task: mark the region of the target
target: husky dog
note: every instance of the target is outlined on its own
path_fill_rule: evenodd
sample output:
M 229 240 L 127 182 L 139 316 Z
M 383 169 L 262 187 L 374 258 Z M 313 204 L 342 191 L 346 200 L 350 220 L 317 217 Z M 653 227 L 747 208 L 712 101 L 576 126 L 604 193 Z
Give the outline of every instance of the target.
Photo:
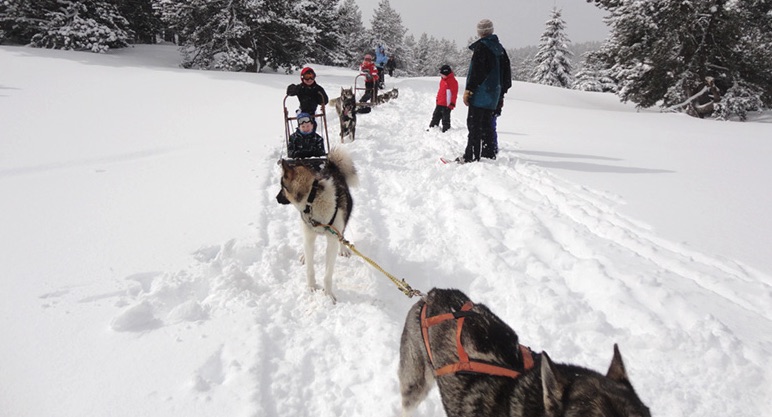
M 340 129 L 341 142 L 342 144 L 347 136 L 352 141 L 354 140 L 356 127 L 356 107 L 355 96 L 352 88 L 346 89 L 341 88 L 341 93 L 340 97 L 330 100 L 330 104 L 334 105 L 340 121 L 341 131 Z
M 326 256 L 326 266 L 324 278 L 324 293 L 335 301 L 332 285 L 332 277 L 337 253 L 347 257 L 351 255 L 350 250 L 339 243 L 339 239 L 327 226 L 332 226 L 337 233 L 343 234 L 351 214 L 353 203 L 349 188 L 358 184 L 358 178 L 355 166 L 347 152 L 339 146 L 331 150 L 321 167 L 317 168 L 301 159 L 292 161 L 282 160 L 280 162 L 282 168 L 281 189 L 276 198 L 280 204 L 292 204 L 300 213 L 304 238 L 304 251 L 300 261 L 306 264 L 307 285 L 311 290 L 317 289 L 313 262 L 316 236 L 325 235 L 327 239 Z
M 399 371 L 403 416 L 408 416 L 425 398 L 436 380 L 445 411 L 448 417 L 494 416 L 509 417 L 650 417 L 649 409 L 639 399 L 628 378 L 618 347 L 614 344 L 614 355 L 606 375 L 574 365 L 554 363 L 545 352 L 537 355 L 518 343 L 518 335 L 484 305 L 472 303 L 468 297 L 460 291 L 451 289 L 432 289 L 424 299 L 417 302 L 408 313 L 401 339 Z
M 398 98 L 399 93 L 397 88 L 393 88 L 393 89 L 386 92 L 382 94 L 379 94 L 376 99 L 376 103 L 379 104 L 385 103 L 391 100 L 391 99 L 395 99 Z

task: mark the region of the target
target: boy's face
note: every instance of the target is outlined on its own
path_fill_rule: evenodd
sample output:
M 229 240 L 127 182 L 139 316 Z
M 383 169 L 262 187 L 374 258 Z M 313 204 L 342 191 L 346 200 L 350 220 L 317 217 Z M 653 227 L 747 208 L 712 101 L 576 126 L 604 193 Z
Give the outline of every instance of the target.
M 310 133 L 313 129 L 313 123 L 309 121 L 307 122 L 302 123 L 299 125 L 301 132 L 306 133 Z

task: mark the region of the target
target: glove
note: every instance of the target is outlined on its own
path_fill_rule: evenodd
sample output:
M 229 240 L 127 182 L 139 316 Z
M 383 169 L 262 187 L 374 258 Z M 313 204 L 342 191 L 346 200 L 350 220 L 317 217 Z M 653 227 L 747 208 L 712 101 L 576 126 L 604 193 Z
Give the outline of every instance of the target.
M 452 111 L 455 107 L 455 103 L 450 103 L 450 105 L 448 106 Z
M 470 98 L 473 94 L 473 92 L 469 90 L 465 90 L 463 96 L 463 101 L 466 106 L 469 106 L 469 100 Z
M 289 84 L 286 91 L 286 94 L 290 96 L 294 96 L 297 95 L 297 91 L 298 89 L 297 85 L 293 84 Z

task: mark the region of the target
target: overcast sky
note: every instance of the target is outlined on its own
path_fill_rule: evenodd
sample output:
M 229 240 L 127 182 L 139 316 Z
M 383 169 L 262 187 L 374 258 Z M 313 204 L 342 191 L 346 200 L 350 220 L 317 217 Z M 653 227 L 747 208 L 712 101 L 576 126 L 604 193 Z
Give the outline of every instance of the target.
M 459 46 L 466 45 L 469 38 L 476 35 L 476 23 L 483 18 L 492 19 L 495 30 L 505 48 L 516 48 L 538 44 L 553 6 L 562 9 L 562 17 L 566 23 L 566 34 L 572 43 L 579 43 L 587 41 L 603 41 L 609 32 L 602 19 L 604 12 L 584 0 L 464 0 L 389 0 L 389 5 L 401 15 L 403 26 L 418 39 L 424 32 L 439 39 L 443 38 L 456 41 Z M 381 0 L 356 0 L 361 12 L 364 25 L 369 29 L 372 15 Z

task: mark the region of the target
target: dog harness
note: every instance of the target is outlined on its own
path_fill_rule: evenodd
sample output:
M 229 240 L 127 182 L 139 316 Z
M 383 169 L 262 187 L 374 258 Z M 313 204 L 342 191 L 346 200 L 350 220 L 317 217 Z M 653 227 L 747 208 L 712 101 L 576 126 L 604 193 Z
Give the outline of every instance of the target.
M 435 377 L 461 372 L 468 372 L 499 376 L 509 377 L 515 379 L 519 377 L 521 373 L 512 369 L 487 363 L 470 360 L 461 342 L 461 334 L 465 318 L 478 313 L 471 311 L 474 306 L 473 301 L 467 301 L 458 312 L 442 314 L 426 318 L 427 304 L 424 304 L 421 311 L 421 325 L 424 342 L 429 359 L 433 369 Z M 456 338 L 456 342 L 459 361 L 436 369 L 434 365 L 433 358 L 429 342 L 429 327 L 433 326 L 451 319 L 457 320 Z M 534 365 L 534 361 L 532 351 L 528 347 L 518 344 L 519 350 L 523 358 L 523 362 L 524 370 L 530 370 Z
M 308 223 L 313 227 L 321 226 L 322 225 L 326 225 L 313 219 L 311 214 L 312 208 L 312 204 L 316 197 L 319 186 L 319 180 L 315 179 L 312 185 L 312 189 L 308 196 L 306 206 L 303 213 L 307 215 L 308 219 Z M 335 210 L 331 219 L 327 225 L 332 225 L 337 215 L 338 210 L 337 203 L 335 209 Z

